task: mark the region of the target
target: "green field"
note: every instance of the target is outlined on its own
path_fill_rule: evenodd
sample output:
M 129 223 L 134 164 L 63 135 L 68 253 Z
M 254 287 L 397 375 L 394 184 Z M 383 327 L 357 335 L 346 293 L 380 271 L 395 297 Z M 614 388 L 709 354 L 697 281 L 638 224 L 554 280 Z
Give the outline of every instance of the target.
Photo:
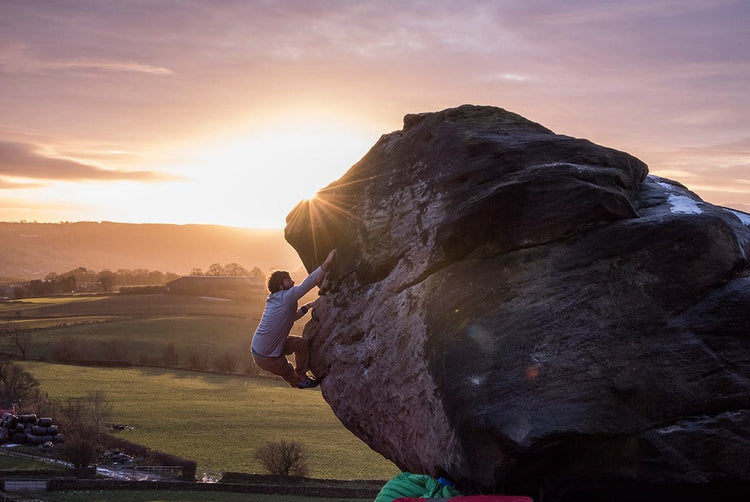
M 113 423 L 132 425 L 134 429 L 116 433 L 124 439 L 196 461 L 198 477 L 229 471 L 264 473 L 263 469 L 253 458 L 253 451 L 264 442 L 284 439 L 300 441 L 309 451 L 310 477 L 334 479 L 388 479 L 398 473 L 398 469 L 345 429 L 334 415 L 318 389 L 303 391 L 292 389 L 280 379 L 239 376 L 247 370 L 250 337 L 262 314 L 266 294 L 239 301 L 213 298 L 157 294 L 153 295 L 69 296 L 0 302 L 0 328 L 26 329 L 29 336 L 26 361 L 21 364 L 41 382 L 41 391 L 56 399 L 84 396 L 90 391 L 103 390 L 114 405 Z M 218 358 L 229 353 L 239 359 L 234 374 L 216 374 L 183 370 L 194 367 L 191 359 L 199 355 L 208 369 L 215 370 Z M 133 365 L 113 368 L 59 364 L 61 347 L 75 354 L 70 359 L 93 361 L 125 361 Z M 0 352 L 18 355 L 19 351 L 8 337 L 0 337 Z M 165 348 L 172 345 L 178 361 L 165 366 Z M 295 324 L 292 333 L 301 335 L 304 319 Z M 316 298 L 313 293 L 301 303 Z
M 265 294 L 242 300 L 226 300 L 214 298 L 157 294 L 152 295 L 74 296 L 26 299 L 0 303 L 0 330 L 10 328 L 26 330 L 30 337 L 27 350 L 27 359 L 59 362 L 80 361 L 125 361 L 135 365 L 162 365 L 184 369 L 219 369 L 226 372 L 226 366 L 216 362 L 222 358 L 238 359 L 230 372 L 245 373 L 249 362 L 249 340 L 264 310 Z M 8 337 L 0 337 L 0 352 L 18 356 L 21 352 Z M 303 319 L 293 327 L 292 334 L 301 334 L 304 323 Z M 173 349 L 174 359 L 168 360 L 165 355 L 169 349 Z M 312 294 L 301 301 L 309 301 L 315 298 Z
M 64 468 L 54 464 L 28 459 L 18 458 L 9 456 L 0 451 L 0 471 L 10 472 L 15 471 L 28 471 L 51 470 L 62 469 Z
M 318 390 L 296 390 L 281 380 L 205 374 L 193 372 L 143 368 L 93 368 L 24 361 L 23 367 L 34 374 L 50 397 L 61 398 L 82 396 L 93 390 L 102 390 L 114 405 L 113 423 L 132 425 L 134 429 L 116 433 L 119 437 L 159 450 L 194 460 L 198 463 L 197 476 L 201 477 L 203 473 L 219 474 L 223 471 L 264 473 L 264 468 L 253 459 L 253 451 L 264 442 L 285 439 L 301 442 L 308 451 L 311 477 L 333 479 L 388 479 L 400 472 L 393 464 L 371 449 L 342 426 Z

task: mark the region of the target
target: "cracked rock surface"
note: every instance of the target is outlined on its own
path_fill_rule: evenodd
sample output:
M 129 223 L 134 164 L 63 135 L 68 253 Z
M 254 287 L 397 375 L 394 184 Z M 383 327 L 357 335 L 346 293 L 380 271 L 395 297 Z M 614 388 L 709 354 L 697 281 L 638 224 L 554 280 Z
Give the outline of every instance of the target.
M 677 182 L 649 175 L 645 164 L 629 154 L 559 134 L 500 108 L 467 105 L 439 112 L 405 116 L 403 130 L 384 135 L 345 175 L 320 191 L 316 198 L 299 204 L 287 218 L 286 237 L 311 271 L 334 246 L 340 251 L 304 335 L 312 340 L 313 372 L 326 376 L 321 387 L 324 397 L 345 427 L 404 470 L 451 478 L 466 490 L 536 494 L 543 489 L 551 501 L 576 491 L 581 495 L 616 490 L 635 496 L 658 493 L 667 501 L 672 495 L 745 489 L 750 473 L 750 214 L 708 204 Z

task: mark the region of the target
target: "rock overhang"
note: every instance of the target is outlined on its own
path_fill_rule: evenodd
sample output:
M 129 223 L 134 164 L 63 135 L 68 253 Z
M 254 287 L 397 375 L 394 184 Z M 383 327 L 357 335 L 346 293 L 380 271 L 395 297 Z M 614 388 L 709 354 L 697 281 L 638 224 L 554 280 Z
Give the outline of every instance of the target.
M 440 112 L 405 116 L 404 130 L 384 136 L 349 172 L 289 213 L 286 235 L 310 270 L 334 246 L 341 254 L 323 289 L 324 301 L 304 332 L 312 339 L 314 370 L 328 375 L 322 387 L 324 396 L 346 426 L 403 469 L 432 474 L 446 474 L 467 484 L 537 486 L 574 480 L 591 483 L 608 475 L 632 484 L 689 482 L 684 469 L 708 471 L 704 479 L 712 482 L 737 470 L 710 459 L 698 459 L 678 446 L 650 473 L 654 453 L 686 442 L 679 434 L 653 435 L 659 424 L 684 422 L 692 416 L 717 416 L 750 407 L 747 366 L 741 363 L 748 349 L 747 332 L 742 327 L 750 301 L 746 280 L 750 247 L 749 215 L 707 204 L 678 183 L 651 175 L 643 162 L 623 152 L 558 134 L 508 111 L 492 107 L 464 106 Z M 714 420 L 716 437 L 732 438 L 747 431 L 747 415 L 731 420 Z M 578 459 L 572 467 L 550 465 L 550 457 L 561 460 L 577 448 L 591 455 L 590 464 Z M 729 295 L 733 295 L 732 309 L 724 313 L 704 302 Z M 731 396 L 717 397 L 716 388 L 732 389 Z M 748 468 L 732 479 L 749 479 Z M 724 332 L 742 333 L 724 341 Z

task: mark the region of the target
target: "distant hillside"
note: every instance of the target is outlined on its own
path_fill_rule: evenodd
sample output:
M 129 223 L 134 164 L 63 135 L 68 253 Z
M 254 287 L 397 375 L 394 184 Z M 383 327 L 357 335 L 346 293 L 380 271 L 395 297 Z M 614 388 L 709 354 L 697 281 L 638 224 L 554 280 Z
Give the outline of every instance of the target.
M 80 267 L 98 271 L 140 268 L 187 275 L 195 268 L 207 269 L 213 263 L 225 264 L 235 262 L 249 269 L 256 266 L 267 273 L 272 267 L 296 271 L 303 265 L 293 248 L 284 240 L 283 230 L 252 229 L 207 225 L 135 224 L 104 222 L 50 223 L 16 223 L 0 222 L 0 277 L 10 277 L 22 279 L 41 279 L 51 272 L 61 273 Z

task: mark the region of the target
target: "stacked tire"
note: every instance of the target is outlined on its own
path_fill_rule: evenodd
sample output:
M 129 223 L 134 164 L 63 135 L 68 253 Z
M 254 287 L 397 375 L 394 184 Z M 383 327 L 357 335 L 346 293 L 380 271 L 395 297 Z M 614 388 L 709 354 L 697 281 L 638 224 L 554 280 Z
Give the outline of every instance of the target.
M 40 418 L 35 414 L 25 414 L 17 415 L 9 413 L 4 413 L 0 422 L 0 428 L 5 429 L 3 436 L 10 442 L 18 444 L 28 444 L 37 445 L 49 442 L 62 442 L 64 438 L 56 425 L 54 425 L 51 418 L 45 417 Z

